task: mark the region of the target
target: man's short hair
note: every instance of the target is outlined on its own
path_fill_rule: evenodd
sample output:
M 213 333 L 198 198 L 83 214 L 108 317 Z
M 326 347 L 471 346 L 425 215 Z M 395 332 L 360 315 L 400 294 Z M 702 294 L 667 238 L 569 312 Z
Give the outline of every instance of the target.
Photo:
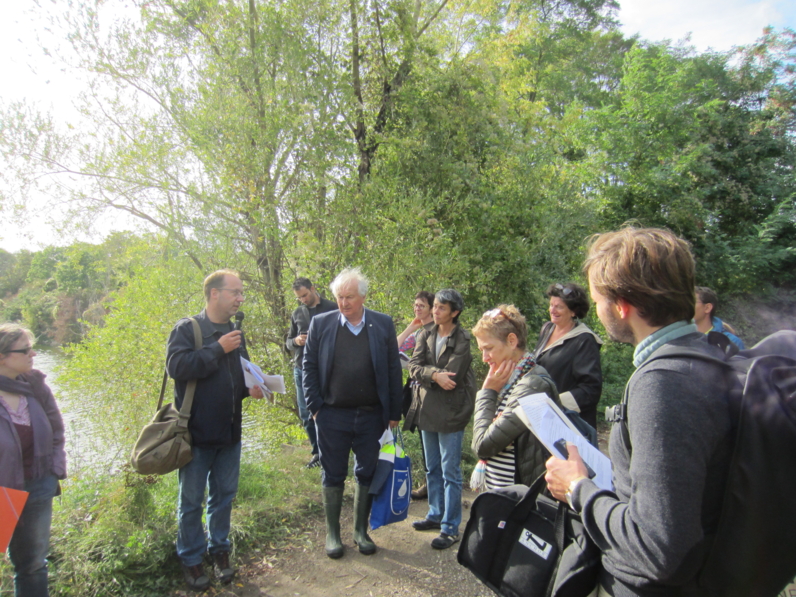
M 711 321 L 716 315 L 718 304 L 718 297 L 715 291 L 714 291 L 708 287 L 700 286 L 696 286 L 695 291 L 696 297 L 704 304 L 710 304 L 712 307 L 710 314 Z
M 564 284 L 558 283 L 553 283 L 547 289 L 545 294 L 548 298 L 553 297 L 557 297 L 561 299 L 570 311 L 572 311 L 577 319 L 582 319 L 587 315 L 590 308 L 590 302 L 586 290 L 580 285 L 573 283 L 568 283 Z
M 292 285 L 292 291 L 298 291 L 302 288 L 305 288 L 309 290 L 313 289 L 313 284 L 308 278 L 304 277 L 296 278 Z
M 356 282 L 358 287 L 358 294 L 363 297 L 367 295 L 368 288 L 369 284 L 368 280 L 364 275 L 359 268 L 346 268 L 340 272 L 330 285 L 330 287 L 334 297 L 337 297 L 337 290 L 343 288 L 352 282 Z
M 583 269 L 594 289 L 613 303 L 620 298 L 636 308 L 640 316 L 651 326 L 663 326 L 682 320 L 692 320 L 695 311 L 694 274 L 694 261 L 688 243 L 667 230 L 651 228 L 637 228 L 629 226 L 617 231 L 594 235 L 588 239 L 588 253 Z
M 230 275 L 240 278 L 238 272 L 230 269 L 221 269 L 212 273 L 205 278 L 203 285 L 204 295 L 207 303 L 210 299 L 212 289 L 220 289 L 224 286 L 225 280 L 225 276 Z

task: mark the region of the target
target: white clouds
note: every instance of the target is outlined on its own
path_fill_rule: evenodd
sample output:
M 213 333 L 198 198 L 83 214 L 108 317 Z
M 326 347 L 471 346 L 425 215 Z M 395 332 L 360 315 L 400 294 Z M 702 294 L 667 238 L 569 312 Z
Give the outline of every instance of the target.
M 710 48 L 717 50 L 730 50 L 733 46 L 751 43 L 761 36 L 764 28 L 770 25 L 780 28 L 787 26 L 794 27 L 794 12 L 790 3 L 783 0 L 669 0 L 665 2 L 654 2 L 650 0 L 620 0 L 621 8 L 618 16 L 626 35 L 639 33 L 642 38 L 653 41 L 668 39 L 675 43 L 690 34 L 691 42 L 700 52 Z

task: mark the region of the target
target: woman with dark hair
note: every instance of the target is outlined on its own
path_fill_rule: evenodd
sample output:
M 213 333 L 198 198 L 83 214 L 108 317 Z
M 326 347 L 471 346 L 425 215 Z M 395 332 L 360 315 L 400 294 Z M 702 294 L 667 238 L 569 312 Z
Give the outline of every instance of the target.
M 515 412 L 520 408 L 517 398 L 531 394 L 545 393 L 560 407 L 557 390 L 544 368 L 537 365 L 527 349 L 527 331 L 526 320 L 514 305 L 499 305 L 496 309 L 486 312 L 472 330 L 485 361 L 489 366 L 489 371 L 477 396 L 473 430 L 472 450 L 484 462 L 486 490 L 517 484 L 530 485 L 545 469 L 545 462 L 551 455 Z
M 579 320 L 586 316 L 591 306 L 585 288 L 573 283 L 563 284 L 557 283 L 549 286 L 545 294 L 549 299 L 549 311 L 551 320 L 542 327 L 538 341 L 533 353 L 537 363 L 545 368 L 556 384 L 563 406 L 580 413 L 581 418 L 596 429 L 596 413 L 602 387 L 602 376 L 599 350 L 603 342 L 595 333 Z
M 427 291 L 421 291 L 416 294 L 413 305 L 414 319 L 397 338 L 399 351 L 405 354 L 412 352 L 415 349 L 417 332 L 423 327 L 433 322 L 433 317 L 432 312 L 434 300 L 434 294 Z
M 462 512 L 461 500 L 462 490 L 461 460 L 463 435 L 474 409 L 475 384 L 470 347 L 470 334 L 459 325 L 458 320 L 464 306 L 461 295 L 452 289 L 438 291 L 435 297 L 433 311 L 434 324 L 424 328 L 418 333 L 416 347 L 409 364 L 410 375 L 420 384 L 406 418 L 406 426 L 417 425 L 421 432 L 426 465 L 429 508 L 426 517 L 413 523 L 415 530 L 441 530 L 440 535 L 430 543 L 434 549 L 446 549 L 458 541 Z
M 64 448 L 64 425 L 52 392 L 44 381 L 45 375 L 40 371 L 33 369 L 33 334 L 28 330 L 15 324 L 2 324 L 0 328 L 0 486 L 25 491 L 29 494 L 8 547 L 9 556 L 15 572 L 14 580 L 16 597 L 46 597 L 48 593 L 47 559 L 52 513 L 52 498 L 58 493 L 58 480 L 66 477 L 66 460 Z
M 413 305 L 414 319 L 397 338 L 401 360 L 402 368 L 408 369 L 408 359 L 415 349 L 417 334 L 421 328 L 433 323 L 432 311 L 434 300 L 434 294 L 427 291 L 421 291 L 416 294 Z M 418 383 L 410 378 L 405 382 L 402 412 L 405 418 L 410 408 L 414 394 L 418 387 Z M 424 484 L 411 492 L 411 498 L 415 500 L 426 499 L 428 495 L 427 486 Z M 422 443 L 422 436 L 420 434 L 421 452 L 423 452 Z M 406 430 L 413 431 L 415 430 L 405 426 Z

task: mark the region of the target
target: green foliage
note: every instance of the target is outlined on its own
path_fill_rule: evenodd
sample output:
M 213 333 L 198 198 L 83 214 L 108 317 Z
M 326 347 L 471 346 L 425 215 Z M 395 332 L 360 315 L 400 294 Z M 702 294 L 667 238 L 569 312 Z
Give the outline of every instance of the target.
M 175 556 L 177 483 L 176 473 L 160 477 L 144 477 L 125 470 L 114 476 L 92 474 L 74 475 L 65 482 L 63 496 L 55 499 L 50 554 L 50 590 L 52 595 L 63 597 L 98 597 L 108 595 L 119 597 L 152 597 L 167 594 L 176 588 L 181 578 Z M 238 493 L 233 507 L 231 537 L 235 554 L 258 550 L 265 546 L 278 547 L 297 533 L 307 515 L 319 511 L 318 471 L 302 469 L 304 453 L 268 453 L 266 458 L 261 451 L 243 459 Z M 7 559 L 0 561 L 0 586 L 4 592 L 12 576 Z

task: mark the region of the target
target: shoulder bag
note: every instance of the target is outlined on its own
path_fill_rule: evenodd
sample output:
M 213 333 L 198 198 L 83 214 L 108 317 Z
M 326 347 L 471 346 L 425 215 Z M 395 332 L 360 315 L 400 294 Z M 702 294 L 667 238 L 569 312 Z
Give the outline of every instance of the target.
M 480 494 L 473 502 L 470 517 L 462 537 L 457 560 L 496 593 L 503 597 L 586 597 L 596 585 L 600 569 L 600 552 L 587 535 L 579 516 L 565 504 L 543 494 L 545 483 L 543 474 L 531 486 L 517 485 L 497 489 Z
M 132 450 L 131 457 L 131 466 L 137 473 L 145 475 L 163 475 L 183 467 L 191 461 L 192 457 L 190 432 L 188 426 L 196 385 L 195 379 L 188 382 L 181 409 L 177 410 L 172 403 L 162 406 L 168 375 L 167 370 L 165 370 L 156 413 L 152 419 L 142 430 Z M 198 323 L 195 318 L 191 318 L 195 341 L 195 349 L 199 351 L 202 347 L 202 334 Z

